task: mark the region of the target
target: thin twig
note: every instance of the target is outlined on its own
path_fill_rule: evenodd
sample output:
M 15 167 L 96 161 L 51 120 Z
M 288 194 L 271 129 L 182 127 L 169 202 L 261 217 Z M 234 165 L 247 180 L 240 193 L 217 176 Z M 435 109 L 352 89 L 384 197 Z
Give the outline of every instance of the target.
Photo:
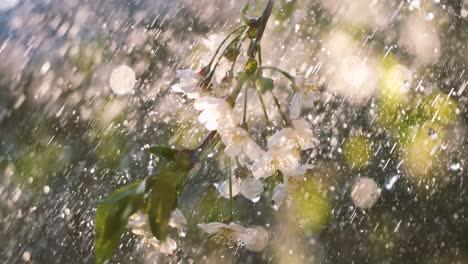
M 255 56 L 258 50 L 259 45 L 263 36 L 266 26 L 267 23 L 272 11 L 274 3 L 274 0 L 268 0 L 268 2 L 263 12 L 261 17 L 259 19 L 259 26 L 257 30 L 257 34 L 254 40 L 252 50 L 251 48 L 248 52 L 248 56 L 251 58 L 255 58 Z

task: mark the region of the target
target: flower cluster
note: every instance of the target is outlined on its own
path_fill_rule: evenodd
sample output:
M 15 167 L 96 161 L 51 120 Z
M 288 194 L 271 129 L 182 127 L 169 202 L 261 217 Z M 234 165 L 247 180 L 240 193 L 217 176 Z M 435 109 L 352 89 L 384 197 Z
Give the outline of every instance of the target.
M 199 77 L 192 71 L 193 78 L 184 78 L 185 74 L 181 76 L 180 81 L 172 87 L 173 91 L 182 92 L 189 98 L 194 99 L 194 108 L 200 112 L 198 119 L 208 131 L 217 131 L 224 146 L 224 154 L 228 157 L 235 160 L 239 163 L 237 168 L 231 168 L 230 179 L 214 184 L 221 196 L 225 198 L 231 198 L 240 194 L 253 202 L 259 201 L 264 189 L 262 180 L 279 173 L 283 176 L 283 183 L 278 184 L 273 191 L 272 201 L 274 209 L 278 209 L 288 195 L 288 177 L 296 177 L 304 174 L 310 166 L 301 163 L 301 151 L 314 147 L 313 134 L 309 124 L 303 119 L 299 119 L 301 109 L 303 105 L 310 106 L 313 90 L 310 82 L 305 80 L 305 76 L 300 74 L 295 79 L 294 86 L 297 90 L 291 101 L 290 108 L 290 115 L 292 119 L 287 127 L 282 128 L 266 139 L 267 143 L 267 150 L 263 150 L 251 137 L 244 127 L 241 118 L 242 114 L 237 108 L 233 108 L 227 100 L 207 95 L 200 96 L 201 90 Z M 227 225 L 216 223 L 210 223 L 199 226 L 209 234 L 213 233 L 213 228 L 224 234 L 228 233 L 239 234 L 244 233 L 238 224 Z M 239 176 L 235 173 L 236 169 L 245 169 L 249 173 Z M 234 236 L 238 240 L 238 235 Z

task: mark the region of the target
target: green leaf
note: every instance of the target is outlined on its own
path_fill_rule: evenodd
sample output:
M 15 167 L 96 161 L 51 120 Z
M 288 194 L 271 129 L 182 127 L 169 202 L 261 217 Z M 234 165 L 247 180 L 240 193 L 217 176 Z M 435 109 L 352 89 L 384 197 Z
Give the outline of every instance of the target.
M 178 188 L 182 178 L 187 175 L 189 168 L 182 166 L 177 162 L 165 168 L 164 168 L 152 183 L 148 201 L 148 207 L 147 209 L 150 227 L 153 234 L 160 240 L 164 240 L 168 234 L 169 226 L 169 221 L 172 211 L 176 209 L 178 197 Z
M 260 87 L 262 93 L 272 90 L 274 87 L 274 80 L 270 78 L 265 78 L 267 77 L 259 76 L 256 81 L 258 86 Z
M 175 161 L 176 159 L 177 153 L 178 151 L 167 146 L 157 145 L 153 145 L 148 149 L 150 153 L 151 153 L 164 158 L 170 161 Z
M 246 15 L 249 8 L 249 2 L 247 2 L 242 9 L 241 12 L 242 15 Z
M 104 263 L 110 259 L 119 243 L 121 235 L 124 232 L 128 222 L 129 217 L 144 206 L 144 198 L 145 182 L 137 182 L 125 186 L 112 192 L 97 208 L 95 222 L 95 261 L 99 264 Z

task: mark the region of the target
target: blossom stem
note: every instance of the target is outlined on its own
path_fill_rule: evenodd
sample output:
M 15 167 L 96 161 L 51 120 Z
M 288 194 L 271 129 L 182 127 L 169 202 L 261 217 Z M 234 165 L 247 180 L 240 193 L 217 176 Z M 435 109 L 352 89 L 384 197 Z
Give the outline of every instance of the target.
M 257 93 L 261 104 L 265 120 L 267 124 L 267 128 L 271 127 L 270 126 L 270 122 L 267 111 L 263 98 L 263 97 L 260 91 L 257 88 Z
M 262 69 L 262 59 L 261 46 L 259 46 L 258 49 L 258 55 L 259 67 L 260 65 L 259 70 L 260 72 Z
M 264 66 L 260 68 L 270 70 L 276 71 L 280 73 L 286 77 L 288 79 L 292 81 L 294 80 L 294 77 L 285 71 L 273 66 Z
M 235 34 L 239 31 L 246 29 L 248 27 L 245 25 L 243 25 L 239 27 L 230 32 L 221 43 L 218 47 L 210 61 L 208 65 L 209 66 L 211 67 L 216 57 L 220 51 L 223 46 L 231 36 Z
M 211 151 L 216 147 L 220 140 L 220 137 L 217 131 L 211 131 L 199 146 L 195 148 L 193 159 L 197 160 L 197 162 L 203 162 Z M 198 172 L 198 170 L 194 170 L 192 169 L 189 173 L 189 175 L 187 176 L 182 184 L 180 189 L 184 189 L 185 186 L 189 180 L 190 179 Z
M 295 78 L 290 74 L 285 71 L 282 70 L 276 67 L 272 66 L 262 66 L 264 67 L 260 67 L 260 69 L 271 70 L 275 71 L 281 74 L 291 82 L 291 85 L 294 91 L 297 92 L 298 90 L 298 89 L 295 83 Z
M 248 96 L 247 94 L 248 90 L 248 86 L 246 86 L 244 90 L 244 99 L 243 112 L 243 116 L 241 126 L 246 126 L 247 110 Z
M 207 148 L 207 147 L 211 145 L 211 143 L 215 137 L 216 137 L 217 133 L 216 131 L 211 131 L 206 137 L 203 141 L 203 142 L 199 144 L 195 149 L 200 151 L 200 153 L 205 151 Z
M 232 221 L 233 211 L 233 203 L 232 186 L 232 177 L 231 164 L 231 160 L 232 159 L 228 158 L 228 173 L 227 171 L 229 186 L 229 194 L 230 202 L 229 200 L 230 214 L 230 218 Z
M 230 96 L 226 99 L 228 103 L 232 106 L 234 106 L 236 100 L 244 84 L 247 80 L 248 79 L 248 75 L 244 72 L 245 73 L 242 73 L 238 80 L 234 89 Z
M 291 122 L 289 120 L 283 111 L 281 107 L 281 105 L 278 99 L 274 93 L 272 92 L 274 91 L 270 91 L 273 97 L 275 104 L 276 105 L 285 125 L 289 126 Z
M 259 25 L 258 27 L 256 36 L 253 43 L 252 47 L 248 52 L 248 56 L 253 59 L 259 49 L 260 43 L 263 36 L 264 30 L 265 32 L 266 25 L 271 14 L 274 3 L 274 0 L 268 0 L 268 1 L 264 10 L 260 18 L 259 19 Z
M 224 50 L 223 53 L 233 44 L 237 41 L 238 41 L 242 42 L 245 38 L 245 34 L 243 33 L 235 37 L 227 46 Z M 213 76 L 217 68 L 218 67 L 222 57 L 222 56 L 223 55 L 219 56 L 208 77 L 208 79 L 212 80 L 211 79 Z M 233 65 L 234 65 L 237 59 L 236 57 L 236 59 L 233 63 Z M 211 65 L 212 61 L 211 63 L 210 61 L 210 67 Z M 214 57 L 213 58 L 214 60 Z

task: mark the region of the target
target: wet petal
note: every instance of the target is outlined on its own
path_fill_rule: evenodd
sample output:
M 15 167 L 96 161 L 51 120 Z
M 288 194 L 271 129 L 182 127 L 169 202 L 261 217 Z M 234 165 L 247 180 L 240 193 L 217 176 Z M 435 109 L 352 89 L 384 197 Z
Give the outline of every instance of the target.
M 253 227 L 245 228 L 244 232 L 242 232 L 236 233 L 237 238 L 248 250 L 256 252 L 261 251 L 267 246 L 269 238 L 268 232 L 262 227 L 260 226 L 255 226 Z
M 303 99 L 303 97 L 301 94 L 295 93 L 292 97 L 289 104 L 289 114 L 291 119 L 295 119 L 299 118 L 301 111 Z
M 245 154 L 252 160 L 256 160 L 260 159 L 264 152 L 256 142 L 252 140 L 248 140 L 250 141 L 246 142 L 245 151 L 246 152 Z
M 274 189 L 272 198 L 273 208 L 276 210 L 278 210 L 285 200 L 288 193 L 288 189 L 286 185 L 282 183 L 280 183 Z
M 260 160 L 255 161 L 251 167 L 251 171 L 253 176 L 258 179 L 262 178 L 266 178 L 272 176 L 275 172 L 275 168 L 272 166 L 271 161 L 271 157 L 269 153 L 265 153 L 261 158 Z
M 176 228 L 181 231 L 183 231 L 183 227 L 187 224 L 187 220 L 179 209 L 175 209 L 172 213 L 171 216 L 169 223 L 170 226 Z
M 209 234 L 214 234 L 220 232 L 224 227 L 225 229 L 227 225 L 223 223 L 216 222 L 212 222 L 210 223 L 200 224 L 196 225 L 205 232 Z
M 230 197 L 229 185 L 229 181 L 227 180 L 226 180 L 222 182 L 217 186 L 217 189 L 221 196 L 227 199 L 231 198 Z M 240 179 L 236 178 L 237 177 L 232 177 L 232 195 L 233 197 L 237 196 L 240 191 Z
M 264 189 L 263 185 L 261 181 L 253 177 L 249 177 L 244 179 L 243 179 L 240 186 L 240 190 L 243 196 L 250 200 L 257 200 L 259 196 L 263 193 Z
M 171 238 L 167 237 L 162 243 L 160 241 L 159 246 L 159 251 L 164 254 L 171 255 L 177 250 L 177 244 L 175 240 Z

